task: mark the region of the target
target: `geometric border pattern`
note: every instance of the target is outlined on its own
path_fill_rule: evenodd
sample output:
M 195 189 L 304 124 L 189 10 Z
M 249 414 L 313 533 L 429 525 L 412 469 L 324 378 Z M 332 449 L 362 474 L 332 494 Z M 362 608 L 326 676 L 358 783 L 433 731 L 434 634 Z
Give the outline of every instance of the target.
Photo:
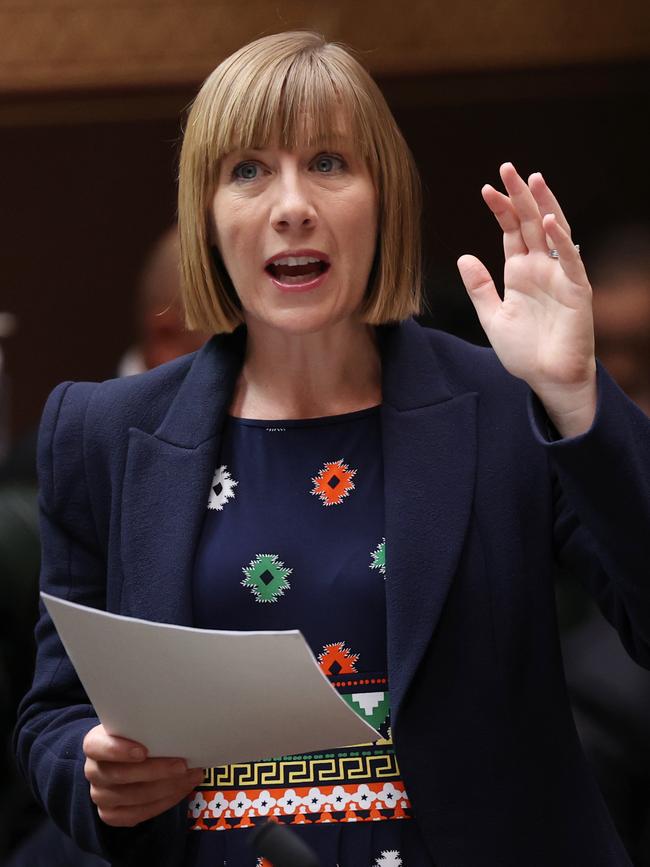
M 399 781 L 400 773 L 393 749 L 380 749 L 376 747 L 365 755 L 355 751 L 338 755 L 294 757 L 277 761 L 234 764 L 208 769 L 203 783 L 200 788 L 217 789 L 236 789 L 334 784 L 352 781 L 357 783 L 375 781 Z
M 248 828 L 270 819 L 287 824 L 317 824 L 391 820 L 412 818 L 412 809 L 403 784 L 381 783 L 310 787 L 250 789 L 227 793 L 217 790 L 198 790 L 188 805 L 188 817 L 192 822 L 190 830 L 201 831 L 212 830 L 216 831 Z

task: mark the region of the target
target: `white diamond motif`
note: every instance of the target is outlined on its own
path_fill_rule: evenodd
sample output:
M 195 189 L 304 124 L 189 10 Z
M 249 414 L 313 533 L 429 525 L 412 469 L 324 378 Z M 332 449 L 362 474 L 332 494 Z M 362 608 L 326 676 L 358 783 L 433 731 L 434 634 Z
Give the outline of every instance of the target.
M 235 497 L 235 487 L 239 483 L 231 477 L 226 465 L 222 465 L 216 470 L 211 484 L 209 500 L 207 505 L 209 509 L 222 511 L 227 502 Z

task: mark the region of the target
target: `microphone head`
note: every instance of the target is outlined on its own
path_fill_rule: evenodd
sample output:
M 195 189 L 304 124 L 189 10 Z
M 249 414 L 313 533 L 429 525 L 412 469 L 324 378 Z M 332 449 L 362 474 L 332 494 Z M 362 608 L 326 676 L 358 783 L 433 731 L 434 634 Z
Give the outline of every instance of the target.
M 313 850 L 285 825 L 272 821 L 268 821 L 254 829 L 251 833 L 251 845 L 256 855 L 263 857 L 271 862 L 274 867 L 320 867 L 320 863 Z

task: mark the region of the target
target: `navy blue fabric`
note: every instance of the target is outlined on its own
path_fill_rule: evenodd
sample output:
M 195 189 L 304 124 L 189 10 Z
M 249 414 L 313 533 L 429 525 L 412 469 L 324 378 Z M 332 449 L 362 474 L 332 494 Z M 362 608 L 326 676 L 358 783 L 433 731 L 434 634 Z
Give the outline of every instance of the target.
M 379 406 L 368 410 L 320 419 L 260 421 L 228 418 L 223 428 L 220 451 L 195 560 L 193 588 L 194 623 L 197 627 L 242 630 L 299 628 L 326 672 L 330 676 L 327 647 L 341 643 L 354 658 L 351 670 L 378 679 L 387 675 L 385 589 L 385 568 L 372 555 L 384 548 L 384 494 Z M 305 835 L 324 867 L 372 867 L 384 852 L 391 852 L 410 867 L 430 867 L 431 863 L 413 821 L 406 819 L 370 822 L 370 830 L 359 831 L 360 823 L 329 824 L 314 830 L 297 830 Z M 252 829 L 232 829 L 225 834 L 194 830 L 186 854 L 186 864 L 198 867 L 226 864 L 230 867 L 255 867 L 255 858 L 248 842 Z M 252 583 L 245 573 L 269 555 L 276 559 L 278 569 L 290 570 L 286 578 L 266 576 Z M 333 658 L 331 680 L 339 684 L 340 664 Z M 353 789 L 360 783 L 357 772 L 344 781 Z M 388 738 L 390 719 L 381 722 L 381 735 Z M 370 688 L 386 691 L 386 685 Z M 226 795 L 236 795 L 237 786 Z
M 383 574 L 370 570 L 371 552 L 381 544 L 384 534 L 383 477 L 379 414 L 378 408 L 324 420 L 256 422 L 229 418 L 224 428 L 217 466 L 224 465 L 237 484 L 221 510 L 207 508 L 195 562 L 193 589 L 194 622 L 197 627 L 242 630 L 299 628 L 316 655 L 326 643 L 344 641 L 360 653 L 364 671 L 386 671 L 386 624 Z M 287 578 L 290 587 L 273 602 L 259 602 L 250 588 L 242 587 L 243 570 L 258 554 L 273 553 L 291 571 Z M 355 474 L 351 480 L 354 487 L 336 503 L 327 506 L 312 492 L 313 481 L 325 464 L 341 460 Z M 342 479 L 332 490 L 334 497 L 344 484 Z
M 591 430 L 579 437 L 549 443 L 542 412 L 524 384 L 507 375 L 492 352 L 409 322 L 379 329 L 383 375 L 381 421 L 387 561 L 386 597 L 388 654 L 396 752 L 431 858 L 438 867 L 596 867 L 629 864 L 580 749 L 569 709 L 560 658 L 551 578 L 554 556 L 576 568 L 635 660 L 650 668 L 650 447 L 650 422 L 599 369 L 599 409 Z M 120 613 L 163 622 L 192 625 L 192 567 L 208 494 L 206 486 L 219 451 L 221 430 L 245 348 L 245 331 L 214 338 L 199 352 L 141 376 L 98 384 L 63 384 L 53 392 L 44 411 L 39 448 L 43 554 L 42 587 L 50 593 Z M 82 738 L 97 721 L 44 609 L 37 627 L 38 658 L 34 684 L 21 706 L 16 738 L 18 761 L 50 815 L 83 846 L 118 864 L 181 864 L 186 833 L 184 804 L 133 829 L 110 829 L 98 819 L 83 773 Z
M 397 822 L 367 822 L 350 825 L 308 825 L 292 826 L 291 831 L 304 841 L 317 856 L 321 867 L 343 867 L 347 865 L 358 867 L 431 867 L 431 862 L 427 854 L 420 830 L 415 821 Z M 204 839 L 205 833 L 193 833 L 189 836 L 186 848 L 184 864 L 203 867 L 258 867 L 259 863 L 249 842 L 250 834 L 245 831 L 209 833 L 210 841 L 206 847 Z

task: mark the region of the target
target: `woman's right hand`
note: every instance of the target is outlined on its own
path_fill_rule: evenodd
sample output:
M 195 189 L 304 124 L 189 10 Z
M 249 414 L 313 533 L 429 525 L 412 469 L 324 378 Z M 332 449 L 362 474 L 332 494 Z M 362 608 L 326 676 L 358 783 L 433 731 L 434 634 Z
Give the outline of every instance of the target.
M 148 758 L 146 749 L 139 743 L 123 738 L 109 735 L 101 724 L 91 729 L 84 738 L 83 750 L 86 757 L 84 772 L 90 784 L 90 795 L 103 822 L 113 827 L 132 827 L 165 811 L 190 794 L 203 779 L 203 770 L 198 768 L 188 769 L 185 760 L 172 758 Z

